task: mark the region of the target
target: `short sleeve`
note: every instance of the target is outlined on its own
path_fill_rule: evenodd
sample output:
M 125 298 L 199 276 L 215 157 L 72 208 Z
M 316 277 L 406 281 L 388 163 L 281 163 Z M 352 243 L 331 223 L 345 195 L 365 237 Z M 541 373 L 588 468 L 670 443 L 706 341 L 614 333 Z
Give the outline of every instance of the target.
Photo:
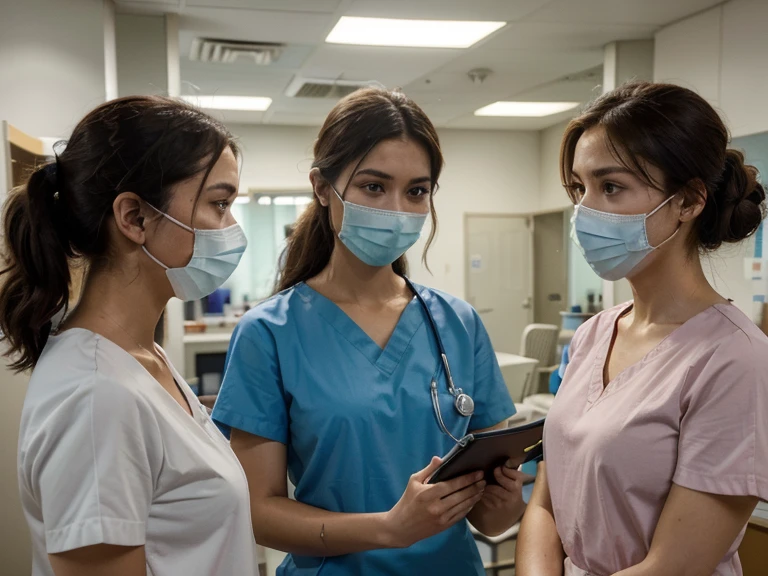
M 504 380 L 489 336 L 478 314 L 473 310 L 475 325 L 474 362 L 475 385 L 473 399 L 475 403 L 475 411 L 469 423 L 469 431 L 475 431 L 490 428 L 515 414 L 516 410 Z
M 236 328 L 233 334 L 227 356 L 224 378 L 214 408 L 212 416 L 224 435 L 229 437 L 232 428 L 285 444 L 288 442 L 288 410 L 281 379 L 275 339 L 268 329 L 258 318 L 246 316 Z
M 47 431 L 30 462 L 31 477 L 41 503 L 47 552 L 53 554 L 98 544 L 136 546 L 145 545 L 146 525 L 153 496 L 155 474 L 162 464 L 162 445 L 160 431 L 150 406 L 122 385 L 107 381 L 106 377 L 95 372 L 93 385 L 84 382 L 74 401 L 66 406 L 66 414 L 53 416 L 46 425 Z
M 682 415 L 678 446 L 678 459 L 673 481 L 680 486 L 699 491 L 724 495 L 749 495 L 768 500 L 768 421 L 761 412 L 768 404 L 768 342 L 757 342 L 738 332 L 716 350 L 700 370 L 693 369 L 689 374 L 691 381 L 686 383 L 681 399 Z

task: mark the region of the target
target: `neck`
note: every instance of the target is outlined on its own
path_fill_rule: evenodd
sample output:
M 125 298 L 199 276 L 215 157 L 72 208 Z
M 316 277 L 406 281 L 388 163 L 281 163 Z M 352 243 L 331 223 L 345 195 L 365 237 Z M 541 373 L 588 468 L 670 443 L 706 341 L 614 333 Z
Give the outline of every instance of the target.
M 659 324 L 680 324 L 713 304 L 725 301 L 710 285 L 704 274 L 698 253 L 687 254 L 681 249 L 673 249 L 671 245 L 666 254 L 656 254 L 661 257 L 653 265 L 630 280 L 634 297 L 633 320 L 644 324 L 661 323 Z
M 319 285 L 325 286 L 329 293 L 333 295 L 333 300 L 364 305 L 369 304 L 377 304 L 389 301 L 403 294 L 404 282 L 393 270 L 391 266 L 373 267 L 362 262 L 341 243 L 337 240 L 329 262 L 325 269 L 313 280 Z
M 67 325 L 74 326 L 93 327 L 100 331 L 106 331 L 111 334 L 117 334 L 120 339 L 132 340 L 131 344 L 140 346 L 148 351 L 153 350 L 155 329 L 167 301 L 156 294 L 157 290 L 152 289 L 146 274 L 138 274 L 134 269 L 133 274 L 112 270 L 95 270 L 89 273 L 80 302 L 67 321 Z

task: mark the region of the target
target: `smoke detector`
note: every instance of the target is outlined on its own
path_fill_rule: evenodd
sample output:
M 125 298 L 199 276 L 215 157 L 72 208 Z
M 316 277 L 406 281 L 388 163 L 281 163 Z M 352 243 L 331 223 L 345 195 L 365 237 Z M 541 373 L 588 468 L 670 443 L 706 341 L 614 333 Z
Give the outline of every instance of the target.
M 304 78 L 296 75 L 288 86 L 285 92 L 287 96 L 297 98 L 316 98 L 339 99 L 344 97 L 359 89 L 377 84 L 376 82 L 370 81 L 361 81 L 334 79 L 310 78 Z
M 190 46 L 189 59 L 193 61 L 220 63 L 232 63 L 242 58 L 251 60 L 258 65 L 269 65 L 278 59 L 284 48 L 284 44 L 205 38 L 196 38 Z
M 491 69 L 485 68 L 477 68 L 469 71 L 467 75 L 474 84 L 479 85 L 483 83 L 487 77 L 493 73 Z

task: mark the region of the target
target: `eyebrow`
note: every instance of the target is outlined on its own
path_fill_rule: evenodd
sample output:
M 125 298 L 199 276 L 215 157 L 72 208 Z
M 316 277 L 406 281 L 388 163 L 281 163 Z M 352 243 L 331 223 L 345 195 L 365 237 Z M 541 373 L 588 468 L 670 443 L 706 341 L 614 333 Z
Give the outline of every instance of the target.
M 390 175 L 375 169 L 370 168 L 358 171 L 354 176 L 363 175 L 369 175 L 380 178 L 386 180 L 394 180 L 394 177 Z M 428 176 L 424 176 L 409 180 L 409 185 L 427 182 L 432 183 L 432 178 Z
M 226 191 L 229 195 L 233 195 L 237 193 L 237 188 L 233 185 L 229 183 L 222 182 L 216 183 L 211 185 L 206 188 L 206 191 L 210 192 L 211 191 L 221 190 Z
M 621 174 L 636 175 L 633 171 L 621 166 L 608 166 L 610 167 L 599 168 L 592 171 L 592 176 L 595 178 L 600 178 L 608 175 L 615 174 Z M 581 180 L 581 178 L 575 171 L 571 170 L 571 174 L 577 178 Z

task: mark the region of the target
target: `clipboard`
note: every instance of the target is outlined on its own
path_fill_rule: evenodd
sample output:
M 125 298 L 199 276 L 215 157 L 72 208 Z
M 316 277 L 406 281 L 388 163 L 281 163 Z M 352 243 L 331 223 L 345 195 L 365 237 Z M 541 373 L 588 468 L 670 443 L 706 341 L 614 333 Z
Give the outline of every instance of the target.
M 466 435 L 444 458 L 442 463 L 429 480 L 429 485 L 445 481 L 473 472 L 484 471 L 487 484 L 497 484 L 493 473 L 496 468 L 509 462 L 509 467 L 516 468 L 522 464 L 540 457 L 543 453 L 543 431 L 545 418 L 522 426 Z

